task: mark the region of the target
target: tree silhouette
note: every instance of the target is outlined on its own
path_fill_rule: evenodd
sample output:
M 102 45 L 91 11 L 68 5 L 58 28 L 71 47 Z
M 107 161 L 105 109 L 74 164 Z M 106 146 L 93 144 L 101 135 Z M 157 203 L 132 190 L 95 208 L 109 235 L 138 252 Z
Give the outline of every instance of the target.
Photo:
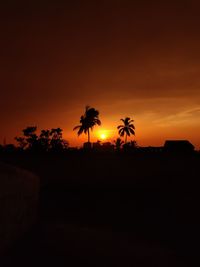
M 94 108 L 87 106 L 86 105 L 86 109 L 84 115 L 81 116 L 80 121 L 80 125 L 76 126 L 73 130 L 78 130 L 78 136 L 84 133 L 88 135 L 88 143 L 90 143 L 90 129 L 92 130 L 95 125 L 101 125 L 101 121 L 99 119 L 99 111 Z
M 39 142 L 40 148 L 40 150 L 45 151 L 45 152 L 49 150 L 50 146 L 50 130 L 41 130 L 41 131 L 38 142 Z
M 134 120 L 132 120 L 128 117 L 124 118 L 126 119 L 121 119 L 121 120 L 123 123 L 123 125 L 120 125 L 116 128 L 119 129 L 119 135 L 123 137 L 125 134 L 125 145 L 127 142 L 127 136 L 128 136 L 132 135 L 130 134 L 135 135 L 135 128 L 134 123 L 133 125 Z
M 28 127 L 22 131 L 23 133 L 23 137 L 15 137 L 15 138 L 18 143 L 21 150 L 25 150 L 26 148 L 29 150 L 36 152 L 49 152 L 47 151 L 60 152 L 65 150 L 68 148 L 69 144 L 66 140 L 62 139 L 62 131 L 64 131 L 60 128 L 52 128 L 50 131 L 49 129 L 45 130 L 41 130 L 40 134 L 38 137 L 36 134 L 37 127 L 31 127 Z
M 28 143 L 27 142 L 25 138 L 23 137 L 15 137 L 15 139 L 18 143 L 19 144 L 19 148 L 22 150 L 24 150 Z
M 60 151 L 64 148 L 63 147 L 62 131 L 64 131 L 60 128 L 52 128 L 50 132 L 51 140 L 50 142 L 52 151 Z
M 126 143 L 123 145 L 123 147 L 124 151 L 128 152 L 132 152 L 137 150 L 138 146 L 136 141 L 131 141 Z
M 23 135 L 23 137 L 15 137 L 15 140 L 18 142 L 19 146 L 20 149 L 23 150 L 26 148 L 31 150 L 31 149 L 35 148 L 38 138 L 38 136 L 36 134 L 37 127 L 35 126 L 30 126 L 28 127 L 23 130 L 22 129 Z
M 24 136 L 26 137 L 26 141 L 28 144 L 28 148 L 31 149 L 35 149 L 37 145 L 38 136 L 36 134 L 37 127 L 35 126 L 32 126 L 25 128 L 23 131 Z
M 121 140 L 121 138 L 117 138 L 114 142 L 116 150 L 119 151 L 120 151 L 121 147 L 124 142 L 124 141 Z

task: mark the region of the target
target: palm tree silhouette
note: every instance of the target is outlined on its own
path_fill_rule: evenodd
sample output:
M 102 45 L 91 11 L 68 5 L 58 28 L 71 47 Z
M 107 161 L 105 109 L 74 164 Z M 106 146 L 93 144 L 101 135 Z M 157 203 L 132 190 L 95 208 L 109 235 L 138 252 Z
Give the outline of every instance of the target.
M 133 125 L 134 120 L 132 120 L 128 117 L 124 118 L 126 119 L 121 119 L 121 120 L 123 123 L 123 125 L 120 125 L 116 128 L 119 129 L 119 135 L 123 137 L 125 134 L 125 145 L 127 142 L 127 136 L 128 136 L 132 135 L 130 134 L 135 135 L 135 128 L 134 123 Z
M 101 125 L 101 121 L 99 119 L 99 111 L 94 108 L 87 106 L 86 105 L 86 109 L 84 115 L 81 116 L 80 121 L 80 125 L 76 126 L 73 130 L 78 130 L 78 136 L 84 133 L 88 135 L 88 143 L 90 143 L 90 129 L 92 130 L 95 125 Z

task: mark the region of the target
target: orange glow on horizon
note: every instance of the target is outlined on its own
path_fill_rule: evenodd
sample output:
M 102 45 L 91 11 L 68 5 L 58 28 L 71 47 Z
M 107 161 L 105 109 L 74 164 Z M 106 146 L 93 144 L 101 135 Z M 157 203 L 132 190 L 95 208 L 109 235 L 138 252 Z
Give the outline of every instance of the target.
M 109 130 L 100 129 L 102 130 L 97 130 L 95 134 L 93 135 L 98 136 L 96 137 L 103 141 L 109 139 L 107 138 L 111 137 L 108 131 Z
M 100 137 L 102 140 L 106 139 L 106 134 L 102 133 L 100 136 Z

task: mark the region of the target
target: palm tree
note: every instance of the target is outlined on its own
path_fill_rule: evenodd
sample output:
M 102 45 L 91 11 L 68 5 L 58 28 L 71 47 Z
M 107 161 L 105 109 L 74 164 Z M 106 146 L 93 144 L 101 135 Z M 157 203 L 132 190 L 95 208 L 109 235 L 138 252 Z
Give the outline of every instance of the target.
M 128 136 L 132 135 L 130 134 L 135 135 L 135 128 L 134 123 L 133 125 L 134 120 L 132 120 L 128 117 L 124 118 L 126 119 L 121 119 L 121 120 L 123 123 L 123 125 L 120 125 L 116 128 L 119 129 L 119 135 L 123 137 L 125 134 L 125 145 L 127 142 L 127 136 Z
M 78 130 L 78 136 L 84 133 L 88 135 L 88 143 L 90 143 L 90 129 L 92 130 L 95 125 L 101 125 L 101 121 L 99 119 L 99 111 L 94 108 L 87 106 L 86 105 L 86 109 L 84 115 L 81 116 L 80 121 L 80 125 L 76 126 L 73 130 Z

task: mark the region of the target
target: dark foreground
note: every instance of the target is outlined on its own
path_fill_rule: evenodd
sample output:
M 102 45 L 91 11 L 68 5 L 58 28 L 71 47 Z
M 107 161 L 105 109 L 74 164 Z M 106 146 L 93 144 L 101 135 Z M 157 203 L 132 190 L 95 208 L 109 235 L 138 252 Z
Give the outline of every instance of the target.
M 33 230 L 14 245 L 5 258 L 4 266 L 142 266 L 194 266 L 198 255 L 197 236 L 199 225 L 198 215 L 199 211 L 199 167 L 200 159 L 197 155 L 188 157 L 179 156 L 173 157 L 158 155 L 139 156 L 131 155 L 99 154 L 68 154 L 66 155 L 50 155 L 46 156 L 32 155 L 4 155 L 0 160 L 28 169 L 40 176 L 41 184 L 38 221 Z

